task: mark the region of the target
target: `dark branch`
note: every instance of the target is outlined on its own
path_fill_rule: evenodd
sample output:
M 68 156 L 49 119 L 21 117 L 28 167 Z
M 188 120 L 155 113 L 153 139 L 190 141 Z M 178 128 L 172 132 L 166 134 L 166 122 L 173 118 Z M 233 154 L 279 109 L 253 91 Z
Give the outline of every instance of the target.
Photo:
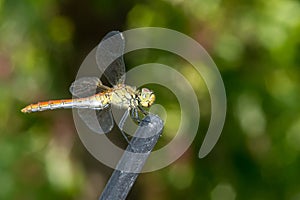
M 157 116 L 149 114 L 143 121 L 140 125 L 131 141 L 115 169 L 99 199 L 100 200 L 114 200 L 116 199 L 121 200 L 125 199 L 133 185 L 137 177 L 141 171 L 148 157 L 153 149 L 159 138 L 162 132 L 163 127 L 163 123 L 161 119 Z

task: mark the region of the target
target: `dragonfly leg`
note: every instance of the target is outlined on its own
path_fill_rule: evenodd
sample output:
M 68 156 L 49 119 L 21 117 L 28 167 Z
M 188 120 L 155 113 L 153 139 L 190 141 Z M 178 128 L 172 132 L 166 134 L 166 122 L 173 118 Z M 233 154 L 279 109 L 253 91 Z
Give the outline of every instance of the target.
M 130 145 L 131 145 L 130 141 L 127 136 L 125 132 L 122 130 L 121 131 L 122 135 L 125 139 L 129 146 Z
M 122 134 L 128 144 L 130 145 L 130 142 L 126 134 L 123 130 L 123 127 L 127 118 L 129 114 L 129 109 L 127 110 L 126 111 L 122 117 L 119 123 L 119 127 Z
M 150 121 L 140 118 L 139 113 L 138 115 L 138 111 L 141 111 L 144 116 L 146 116 L 150 113 L 142 108 L 143 107 L 138 106 L 137 108 L 132 108 L 131 111 L 131 118 L 139 124 L 142 122 L 146 122 L 149 123 Z
M 137 109 L 134 109 L 134 112 L 135 118 L 139 124 L 141 121 L 140 117 L 139 119 L 138 110 Z
M 123 129 L 123 127 L 127 118 L 129 114 L 129 110 L 130 109 L 126 110 L 121 119 L 119 123 L 119 127 L 122 131 Z
M 149 112 L 145 110 L 140 106 L 138 106 L 138 108 L 146 117 L 149 113 Z
M 131 117 L 135 122 L 139 124 L 141 121 L 141 120 L 138 114 L 138 110 L 136 108 L 132 108 L 131 111 Z
M 149 113 L 149 112 L 145 110 L 140 106 L 138 106 L 138 108 L 146 117 Z M 146 122 L 147 123 L 151 122 L 148 120 L 143 119 L 142 121 Z

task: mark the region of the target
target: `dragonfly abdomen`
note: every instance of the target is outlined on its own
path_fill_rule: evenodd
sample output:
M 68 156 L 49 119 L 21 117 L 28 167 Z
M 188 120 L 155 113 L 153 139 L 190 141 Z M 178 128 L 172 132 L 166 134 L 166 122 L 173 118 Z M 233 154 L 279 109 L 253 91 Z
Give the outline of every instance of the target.
M 63 109 L 74 108 L 83 108 L 98 109 L 102 109 L 106 107 L 110 102 L 110 96 L 107 94 L 100 93 L 89 97 L 73 99 L 53 100 L 41 102 L 34 104 L 29 105 L 22 109 L 21 111 L 25 113 L 36 112 L 38 112 L 48 110 L 60 109 L 65 108 Z
M 73 104 L 73 100 L 71 99 L 66 99 L 64 100 L 52 100 L 43 102 L 39 102 L 35 104 L 31 104 L 22 109 L 21 111 L 25 113 L 36 112 L 48 110 L 52 110 L 60 108 L 72 108 Z
M 83 98 L 73 99 L 74 103 L 73 108 L 82 108 L 99 109 L 103 109 L 108 106 L 111 102 L 111 96 L 109 92 L 104 92 L 106 93 L 99 93 L 89 97 Z

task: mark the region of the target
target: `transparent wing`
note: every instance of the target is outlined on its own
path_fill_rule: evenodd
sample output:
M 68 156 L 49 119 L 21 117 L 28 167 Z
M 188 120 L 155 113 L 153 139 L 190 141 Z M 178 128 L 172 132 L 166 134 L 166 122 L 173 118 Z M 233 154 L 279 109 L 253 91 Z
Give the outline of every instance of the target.
M 125 45 L 125 40 L 123 34 L 118 31 L 112 31 L 107 34 L 102 40 L 99 44 L 96 51 L 96 60 L 99 70 L 100 68 L 101 73 L 105 75 L 105 76 L 112 86 L 116 85 L 120 83 L 124 83 L 125 79 L 125 66 L 123 58 L 124 51 Z
M 102 83 L 101 82 L 98 77 L 84 77 L 76 80 L 72 83 L 69 89 L 72 95 L 80 98 L 84 97 L 91 96 L 99 92 L 100 92 Z
M 108 107 L 102 110 L 84 109 L 78 109 L 78 113 L 80 117 L 91 130 L 99 134 L 104 134 L 109 132 L 112 130 L 114 123 L 111 110 L 110 107 Z

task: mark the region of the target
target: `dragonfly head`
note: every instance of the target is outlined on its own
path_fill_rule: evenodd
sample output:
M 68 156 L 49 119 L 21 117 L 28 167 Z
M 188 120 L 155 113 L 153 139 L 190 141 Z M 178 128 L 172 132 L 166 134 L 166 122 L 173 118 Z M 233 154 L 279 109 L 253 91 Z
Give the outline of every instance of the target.
M 153 104 L 155 100 L 155 96 L 153 92 L 153 91 L 150 90 L 146 88 L 142 88 L 138 95 L 139 100 L 140 104 L 144 107 L 149 107 Z

